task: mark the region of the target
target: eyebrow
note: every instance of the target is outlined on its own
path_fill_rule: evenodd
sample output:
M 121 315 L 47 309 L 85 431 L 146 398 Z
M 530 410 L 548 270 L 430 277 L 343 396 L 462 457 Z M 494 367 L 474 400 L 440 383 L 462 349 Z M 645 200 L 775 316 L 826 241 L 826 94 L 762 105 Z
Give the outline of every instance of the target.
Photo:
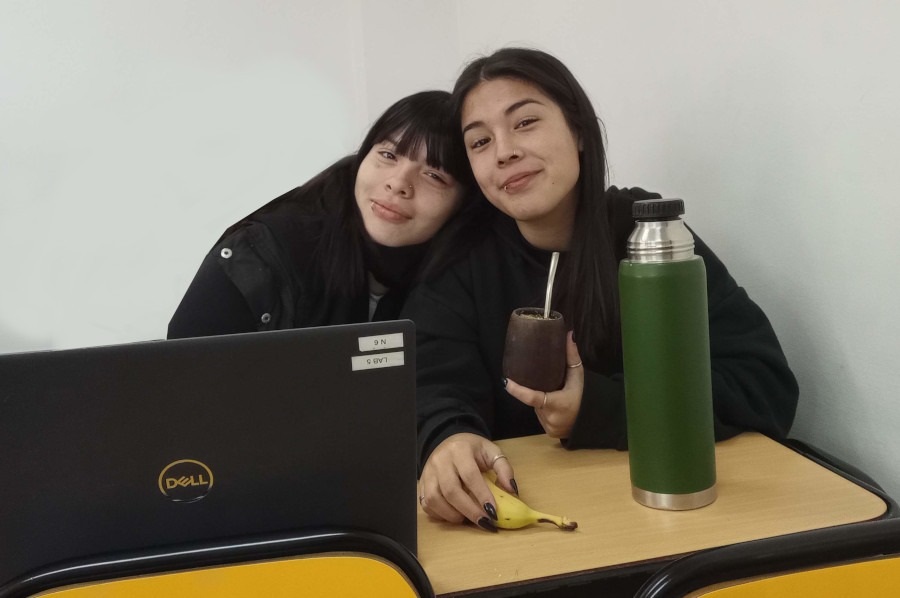
M 523 106 L 533 103 L 535 104 L 544 105 L 543 103 L 536 99 L 530 98 L 525 98 L 512 104 L 504 110 L 504 116 L 508 116 Z M 465 126 L 462 130 L 463 135 L 469 130 L 476 127 L 484 125 L 483 121 L 473 121 Z

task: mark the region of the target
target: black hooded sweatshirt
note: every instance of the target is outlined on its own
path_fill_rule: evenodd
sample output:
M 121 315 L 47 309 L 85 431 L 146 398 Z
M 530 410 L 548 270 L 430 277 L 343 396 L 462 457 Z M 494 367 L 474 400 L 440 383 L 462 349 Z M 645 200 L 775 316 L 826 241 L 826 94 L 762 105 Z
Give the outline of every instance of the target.
M 492 233 L 439 277 L 413 289 L 400 316 L 414 320 L 417 327 L 417 411 L 420 469 L 436 446 L 452 434 L 470 432 L 495 440 L 544 432 L 533 410 L 505 392 L 503 384 L 502 360 L 508 316 L 514 308 L 543 305 L 551 252 L 532 247 L 519 232 L 513 220 L 497 212 Z M 716 440 L 721 440 L 753 429 L 775 438 L 786 437 L 793 420 L 798 399 L 798 386 L 767 317 L 734 280 L 715 254 L 695 235 L 695 253 L 704 259 L 707 277 L 712 378 Z M 627 448 L 624 390 L 621 357 L 618 352 L 594 351 L 599 355 L 619 355 L 595 362 L 585 359 L 585 383 L 580 410 L 570 436 L 562 441 L 567 448 Z M 625 243 L 634 226 L 630 208 L 634 200 L 660 197 L 637 189 L 631 190 L 612 187 L 607 191 L 615 243 L 624 257 Z
M 322 240 L 326 227 L 342 226 L 335 207 L 355 200 L 343 196 L 352 193 L 355 178 L 353 156 L 341 160 L 319 175 L 324 183 L 313 193 L 301 186 L 273 200 L 229 228 L 207 254 L 168 326 L 168 339 L 364 322 L 369 321 L 370 294 L 367 282 L 361 279 L 355 292 L 341 293 L 328 291 L 321 254 L 328 250 Z M 341 230 L 341 234 L 361 235 L 357 259 L 388 291 L 379 299 L 371 321 L 395 320 L 429 244 L 393 248 L 378 245 L 368 237 L 360 222 L 356 230 Z

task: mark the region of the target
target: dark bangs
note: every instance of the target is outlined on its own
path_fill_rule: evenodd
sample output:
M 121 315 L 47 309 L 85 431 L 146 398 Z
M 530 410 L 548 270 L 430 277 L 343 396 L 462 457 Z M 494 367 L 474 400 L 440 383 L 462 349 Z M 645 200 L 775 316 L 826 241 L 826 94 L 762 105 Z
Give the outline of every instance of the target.
M 450 93 L 442 91 L 423 91 L 400 100 L 385 111 L 372 127 L 357 152 L 357 167 L 376 143 L 389 140 L 396 144 L 396 153 L 413 160 L 424 145 L 427 165 L 446 171 L 460 183 L 466 185 L 471 181 L 472 175 L 461 139 L 450 109 Z

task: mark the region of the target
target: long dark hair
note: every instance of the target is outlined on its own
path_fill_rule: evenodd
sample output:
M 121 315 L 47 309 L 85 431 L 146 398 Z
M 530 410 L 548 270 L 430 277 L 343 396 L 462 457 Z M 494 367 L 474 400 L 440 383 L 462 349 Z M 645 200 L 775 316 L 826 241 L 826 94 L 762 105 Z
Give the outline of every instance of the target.
M 435 90 L 415 93 L 394 103 L 372 125 L 356 152 L 339 160 L 293 191 L 270 202 L 252 214 L 251 219 L 282 206 L 284 201 L 289 201 L 299 218 L 321 221 L 321 232 L 312 261 L 323 276 L 325 296 L 353 296 L 365 288 L 367 283 L 363 249 L 368 238 L 354 195 L 355 181 L 360 165 L 374 145 L 386 140 L 396 141 L 395 154 L 413 158 L 424 147 L 428 166 L 445 170 L 459 182 L 464 194 L 463 201 L 470 200 L 474 182 L 464 148 L 458 141 L 448 92 Z
M 503 78 L 515 79 L 534 85 L 558 104 L 570 128 L 581 141 L 578 199 L 569 252 L 560 268 L 558 282 L 560 307 L 573 326 L 581 355 L 593 363 L 616 356 L 619 352 L 619 322 L 616 255 L 606 196 L 607 166 L 601 124 L 586 93 L 567 67 L 555 57 L 538 50 L 522 48 L 505 48 L 469 63 L 457 79 L 453 92 L 453 107 L 457 134 L 461 136 L 461 110 L 466 97 L 480 82 Z

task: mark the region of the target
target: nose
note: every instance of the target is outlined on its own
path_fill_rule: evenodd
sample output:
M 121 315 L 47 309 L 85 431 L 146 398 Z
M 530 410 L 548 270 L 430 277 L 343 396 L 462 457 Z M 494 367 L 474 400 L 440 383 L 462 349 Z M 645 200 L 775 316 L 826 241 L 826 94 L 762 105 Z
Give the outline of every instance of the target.
M 384 188 L 391 194 L 398 195 L 407 199 L 411 198 L 414 192 L 414 187 L 412 184 L 408 184 L 392 182 L 387 182 Z
M 521 156 L 521 152 L 509 139 L 498 137 L 495 143 L 497 162 L 501 166 L 518 160 Z
M 403 198 L 409 199 L 414 195 L 415 191 L 411 174 L 404 170 L 396 173 L 386 180 L 385 185 L 385 190 L 392 195 L 398 195 Z

